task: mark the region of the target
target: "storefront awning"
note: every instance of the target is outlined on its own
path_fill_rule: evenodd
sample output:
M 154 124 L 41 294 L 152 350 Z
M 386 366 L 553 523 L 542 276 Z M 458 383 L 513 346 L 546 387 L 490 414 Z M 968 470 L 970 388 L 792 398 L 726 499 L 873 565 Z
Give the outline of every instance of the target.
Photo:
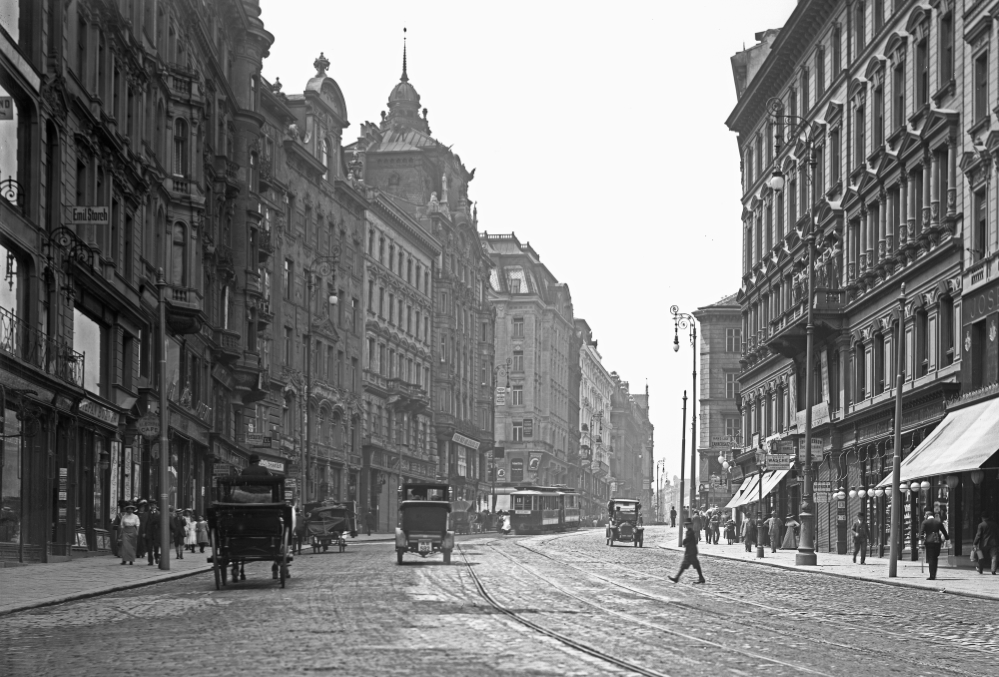
M 942 421 L 902 463 L 900 469 L 900 481 L 905 481 L 980 469 L 999 449 L 999 397 L 946 413 Z M 886 487 L 891 485 L 891 473 L 877 486 Z
M 762 492 L 764 496 L 768 495 L 775 490 L 776 490 L 779 484 L 790 471 L 790 469 L 783 469 L 775 471 L 768 476 L 763 486 Z
M 726 505 L 726 509 L 730 509 L 738 507 L 750 501 L 752 496 L 756 495 L 758 485 L 760 479 L 760 475 L 754 475 L 743 483 L 743 489 Z

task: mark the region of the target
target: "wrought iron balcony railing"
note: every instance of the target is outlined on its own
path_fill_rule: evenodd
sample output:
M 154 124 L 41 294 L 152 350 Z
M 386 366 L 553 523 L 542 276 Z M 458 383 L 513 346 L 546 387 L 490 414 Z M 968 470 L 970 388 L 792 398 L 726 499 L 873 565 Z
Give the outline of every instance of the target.
M 67 341 L 51 337 L 27 324 L 8 310 L 0 307 L 0 351 L 75 386 L 83 387 L 84 379 L 84 354 L 73 350 Z

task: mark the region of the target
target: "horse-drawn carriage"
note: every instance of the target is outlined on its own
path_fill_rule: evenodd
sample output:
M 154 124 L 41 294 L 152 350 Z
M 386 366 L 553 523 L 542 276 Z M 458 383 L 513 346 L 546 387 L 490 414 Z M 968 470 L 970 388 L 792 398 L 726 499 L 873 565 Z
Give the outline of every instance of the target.
M 311 503 L 306 505 L 306 533 L 314 554 L 321 551 L 326 552 L 331 545 L 336 546 L 339 552 L 344 552 L 347 545 L 344 535 L 349 534 L 351 538 L 357 537 L 356 512 L 356 504 L 352 501 L 345 502 L 329 502 Z
M 641 517 L 641 504 L 637 499 L 615 498 L 608 502 L 609 521 L 606 531 L 607 546 L 613 546 L 616 541 L 633 543 L 633 547 L 644 547 L 644 528 Z
M 272 563 L 272 577 L 280 580 L 283 588 L 289 575 L 288 566 L 293 559 L 290 551 L 294 520 L 293 508 L 284 502 L 284 477 L 253 475 L 243 476 L 219 477 L 217 482 L 218 498 L 208 510 L 208 521 L 212 550 L 209 560 L 212 564 L 217 589 L 225 586 L 230 575 L 233 582 L 246 579 L 245 563 L 264 560 Z

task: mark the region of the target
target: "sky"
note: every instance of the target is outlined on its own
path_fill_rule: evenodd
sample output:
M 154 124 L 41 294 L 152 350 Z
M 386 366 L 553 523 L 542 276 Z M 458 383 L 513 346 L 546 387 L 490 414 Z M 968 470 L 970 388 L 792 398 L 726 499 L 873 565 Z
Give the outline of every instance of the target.
M 691 387 L 691 346 L 683 335 L 679 353 L 673 353 L 672 304 L 689 313 L 736 291 L 740 285 L 741 195 L 737 138 L 723 124 L 737 101 L 729 57 L 755 42 L 754 33 L 784 25 L 797 0 L 736 0 L 587 3 L 519 1 L 497 3 L 425 2 L 334 3 L 323 0 L 260 0 L 265 28 L 276 37 L 262 71 L 270 82 L 279 76 L 285 93 L 302 92 L 321 51 L 332 62 L 328 73 L 344 91 L 350 123 L 343 143 L 355 141 L 363 121 L 377 121 L 401 72 L 403 28 L 407 28 L 408 74 L 427 110 L 433 136 L 459 154 L 466 168 L 477 170 L 468 195 L 477 203 L 480 232 L 511 233 L 532 245 L 551 272 L 570 287 L 576 316 L 588 320 L 608 371 L 617 371 L 636 394 L 649 387 L 656 459 L 666 459 L 667 476 L 679 475 L 683 391 Z

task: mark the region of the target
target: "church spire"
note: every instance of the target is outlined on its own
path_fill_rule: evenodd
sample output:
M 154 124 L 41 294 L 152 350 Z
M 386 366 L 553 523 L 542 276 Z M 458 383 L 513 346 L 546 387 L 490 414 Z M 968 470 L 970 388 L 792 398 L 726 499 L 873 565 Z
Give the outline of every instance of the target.
M 404 42 L 403 59 L 403 63 L 402 74 L 400 80 L 403 82 L 408 82 L 407 65 L 406 33 L 408 29 L 404 27 Z

